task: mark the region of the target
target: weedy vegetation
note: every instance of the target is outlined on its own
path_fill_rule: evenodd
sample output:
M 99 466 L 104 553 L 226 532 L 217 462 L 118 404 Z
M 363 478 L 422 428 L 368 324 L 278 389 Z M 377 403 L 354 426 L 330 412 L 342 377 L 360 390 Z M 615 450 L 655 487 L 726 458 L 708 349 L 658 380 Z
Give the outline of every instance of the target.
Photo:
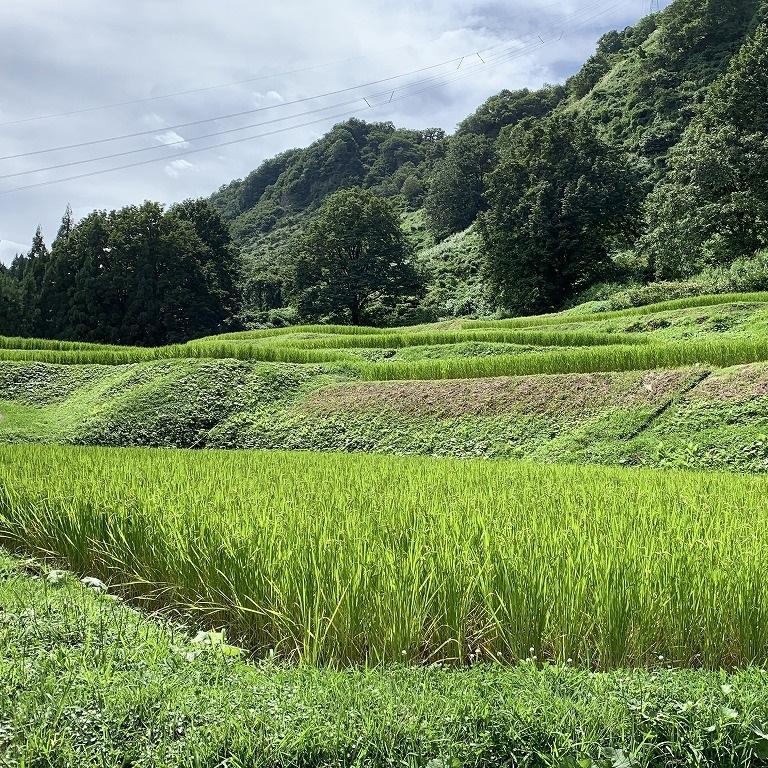
M 567 664 L 542 665 L 530 658 L 517 665 L 477 664 L 457 672 L 439 665 L 338 670 L 302 665 L 282 665 L 273 659 L 251 664 L 217 632 L 191 632 L 175 623 L 142 617 L 110 593 L 101 594 L 80 584 L 74 574 L 48 568 L 33 560 L 15 560 L 0 552 L 0 755 L 7 766 L 103 766 L 148 765 L 158 768 L 223 765 L 269 768 L 276 766 L 440 768 L 462 766 L 493 768 L 507 763 L 548 768 L 585 768 L 762 765 L 768 756 L 768 736 L 763 725 L 768 708 L 766 673 L 757 667 L 730 674 L 700 670 L 674 670 L 661 661 L 652 669 L 596 673 Z

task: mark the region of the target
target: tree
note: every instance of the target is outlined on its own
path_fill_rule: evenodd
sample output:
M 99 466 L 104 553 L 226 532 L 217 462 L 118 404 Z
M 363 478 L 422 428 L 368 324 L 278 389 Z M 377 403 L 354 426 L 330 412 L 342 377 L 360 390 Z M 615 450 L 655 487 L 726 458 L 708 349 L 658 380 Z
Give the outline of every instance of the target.
M 642 241 L 642 248 L 647 254 L 652 274 L 661 279 L 687 277 L 710 265 L 727 265 L 768 245 L 768 127 L 766 123 L 766 105 L 768 101 L 768 18 L 764 20 L 730 63 L 727 73 L 713 85 L 699 115 L 691 124 L 678 148 L 673 151 L 670 174 L 648 199 L 649 234 Z
M 429 229 L 438 240 L 469 227 L 484 206 L 483 191 L 484 177 L 493 160 L 493 143 L 487 137 L 468 133 L 456 135 L 451 141 L 446 156 L 435 169 L 425 201 L 425 210 Z
M 560 113 L 542 121 L 525 121 L 511 131 L 502 146 L 500 163 L 490 176 L 488 192 L 489 210 L 480 220 L 487 277 L 506 309 L 521 313 L 558 309 L 563 301 L 599 278 L 609 265 L 611 248 L 636 235 L 639 223 L 640 188 L 637 177 L 623 156 L 600 140 L 588 120 L 566 113 Z
M 424 195 L 424 185 L 421 179 L 413 173 L 405 178 L 405 180 L 401 189 L 401 194 L 410 210 L 415 210 L 419 208 L 423 201 Z
M 333 193 L 325 202 L 308 228 L 296 266 L 294 281 L 299 313 L 304 319 L 337 321 L 358 324 L 370 319 L 370 312 L 376 303 L 392 309 L 399 299 L 414 295 L 417 289 L 415 273 L 409 261 L 409 247 L 399 224 L 399 218 L 392 204 L 370 192 L 358 187 Z
M 215 294 L 225 316 L 231 316 L 237 311 L 238 299 L 237 290 L 235 286 L 237 274 L 236 263 L 236 255 L 229 229 L 218 211 L 205 199 L 189 199 L 170 208 L 169 217 L 190 223 L 207 249 L 201 256 L 200 266 L 205 273 L 205 280 L 212 294 Z
M 237 308 L 233 288 L 234 256 L 228 231 L 217 211 L 204 201 L 186 201 L 165 212 L 161 205 L 149 202 L 111 212 L 95 211 L 76 225 L 68 209 L 46 265 L 35 307 L 46 334 L 65 339 L 149 345 L 177 342 L 222 330 Z M 31 253 L 17 267 L 22 288 L 29 281 L 41 259 Z
M 19 304 L 18 284 L 11 276 L 8 270 L 4 265 L 0 263 L 0 334 L 5 335 L 16 335 L 20 334 L 19 321 L 20 308 Z
M 504 128 L 515 125 L 524 119 L 532 117 L 543 117 L 551 113 L 566 96 L 566 89 L 562 85 L 546 86 L 536 91 L 526 89 L 511 91 L 506 89 L 491 97 L 460 123 L 457 130 L 457 135 L 469 133 L 484 136 L 494 142 Z
M 41 227 L 38 226 L 33 239 L 30 251 L 25 255 L 16 257 L 12 263 L 9 274 L 17 283 L 18 309 L 19 315 L 17 323 L 19 334 L 29 336 L 44 335 L 45 330 L 42 326 L 42 317 L 40 307 L 40 297 L 45 271 L 48 265 L 49 253 L 43 238 Z

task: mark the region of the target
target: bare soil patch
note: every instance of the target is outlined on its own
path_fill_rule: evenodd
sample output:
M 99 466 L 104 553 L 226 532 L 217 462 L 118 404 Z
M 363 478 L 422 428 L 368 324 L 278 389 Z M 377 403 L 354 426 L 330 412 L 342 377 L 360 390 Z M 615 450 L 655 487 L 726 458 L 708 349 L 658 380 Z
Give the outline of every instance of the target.
M 485 416 L 516 412 L 532 413 L 597 411 L 605 408 L 633 405 L 655 405 L 684 388 L 696 375 L 693 368 L 676 370 L 581 374 L 545 375 L 458 380 L 375 382 L 335 385 L 313 392 L 303 404 L 303 409 L 318 413 L 332 413 L 342 411 L 387 411 L 410 415 L 425 415 L 443 417 L 470 415 Z

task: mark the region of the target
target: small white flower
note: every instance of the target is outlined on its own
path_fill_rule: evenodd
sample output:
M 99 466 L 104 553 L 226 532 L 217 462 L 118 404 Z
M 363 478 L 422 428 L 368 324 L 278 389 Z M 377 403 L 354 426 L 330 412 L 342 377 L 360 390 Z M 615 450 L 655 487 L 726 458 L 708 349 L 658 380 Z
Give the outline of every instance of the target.
M 66 572 L 61 570 L 51 570 L 48 574 L 45 580 L 51 584 L 58 584 L 62 582 L 66 579 Z
M 104 582 L 97 578 L 93 577 L 85 577 L 81 579 L 81 583 L 85 586 L 100 592 L 107 592 L 107 586 Z

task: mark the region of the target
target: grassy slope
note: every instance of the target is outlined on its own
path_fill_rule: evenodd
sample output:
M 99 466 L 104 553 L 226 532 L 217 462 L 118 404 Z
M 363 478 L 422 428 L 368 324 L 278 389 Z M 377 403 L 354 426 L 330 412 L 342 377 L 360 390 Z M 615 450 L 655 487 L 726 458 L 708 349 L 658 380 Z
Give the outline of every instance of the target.
M 682 466 L 764 471 L 768 466 L 768 364 L 716 369 L 706 365 L 684 367 L 670 374 L 639 371 L 425 381 L 363 382 L 358 369 L 348 364 L 303 365 L 246 360 L 193 358 L 148 361 L 124 365 L 48 365 L 37 362 L 0 361 L 0 440 L 72 442 L 82 444 L 359 450 L 403 454 L 510 457 L 539 460 Z M 703 297 L 615 313 L 565 314 L 487 323 L 461 331 L 456 323 L 416 328 L 401 332 L 315 327 L 238 334 L 193 343 L 189 346 L 225 344 L 227 348 L 313 352 L 352 355 L 388 371 L 403 366 L 482 365 L 492 373 L 498 359 L 506 366 L 537 356 L 552 360 L 581 355 L 614 358 L 622 354 L 646 354 L 658 341 L 675 343 L 684 348 L 761 343 L 768 337 L 768 308 L 764 295 Z M 630 346 L 605 343 L 624 338 L 638 339 Z M 579 345 L 592 340 L 595 346 L 556 346 L 565 343 Z
M 9 766 L 152 766 L 156 768 L 175 766 L 423 766 L 427 767 L 520 765 L 578 768 L 763 765 L 768 754 L 768 688 L 763 670 L 746 670 L 736 674 L 660 669 L 597 674 L 562 666 L 538 668 L 530 662 L 514 667 L 478 667 L 458 673 L 437 667 L 344 671 L 248 664 L 211 646 L 195 644 L 180 629 L 142 617 L 118 601 L 85 589 L 71 576 L 51 585 L 45 568 L 33 562 L 15 560 L 0 553 L 0 763 Z
M 310 367 L 236 361 L 177 360 L 120 366 L 59 366 L 25 363 L 0 363 L 0 439 L 7 442 L 64 442 L 99 445 L 143 445 L 189 447 L 246 447 L 368 451 L 399 454 L 510 457 L 539 461 L 565 461 L 701 467 L 764 471 L 768 464 L 768 366 L 763 364 L 713 371 L 695 367 L 672 372 L 638 372 L 420 382 L 363 382 Z

